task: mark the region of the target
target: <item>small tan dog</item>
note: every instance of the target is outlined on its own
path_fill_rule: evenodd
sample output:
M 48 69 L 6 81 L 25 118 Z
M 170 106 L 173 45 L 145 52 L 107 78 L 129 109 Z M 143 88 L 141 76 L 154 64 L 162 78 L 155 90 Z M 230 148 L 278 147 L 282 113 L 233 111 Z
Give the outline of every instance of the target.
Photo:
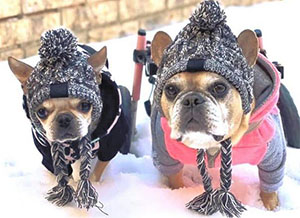
M 51 98 L 44 101 L 37 109 L 36 114 L 45 131 L 45 137 L 50 142 L 58 141 L 63 143 L 69 141 L 75 141 L 80 139 L 88 133 L 92 119 L 92 104 L 85 100 L 78 98 L 73 98 L 63 97 L 61 98 Z M 8 57 L 8 61 L 10 68 L 14 74 L 21 83 L 25 97 L 28 93 L 27 86 L 26 84 L 34 68 L 33 68 L 25 63 L 12 57 Z M 88 63 L 96 69 L 98 69 L 97 71 L 100 84 L 101 84 L 101 72 L 100 72 L 106 61 L 106 46 L 88 59 Z M 97 165 L 94 170 L 92 176 L 93 180 L 99 181 L 104 170 L 110 161 L 98 161 Z M 79 171 L 77 168 L 77 174 Z
M 194 13 L 190 19 L 190 23 L 178 34 L 174 41 L 165 32 L 158 32 L 153 39 L 151 50 L 152 58 L 158 67 L 158 75 L 151 118 L 151 125 L 153 144 L 153 157 L 154 165 L 167 177 L 172 188 L 179 188 L 184 186 L 182 178 L 182 170 L 183 164 L 196 164 L 197 150 L 205 150 L 209 168 L 221 163 L 217 160 L 222 146 L 222 142 L 230 138 L 233 146 L 232 159 L 233 164 L 248 163 L 258 165 L 261 184 L 260 196 L 265 207 L 270 210 L 274 210 L 279 204 L 277 190 L 282 183 L 285 158 L 285 141 L 279 113 L 271 112 L 277 108 L 278 91 L 280 82 L 278 73 L 265 58 L 258 54 L 258 41 L 254 32 L 249 30 L 243 31 L 236 40 L 229 28 L 225 23 L 224 13 L 214 1 L 205 1 Z M 202 174 L 203 167 L 198 160 L 198 166 Z M 258 131 L 262 131 L 262 136 L 257 136 Z M 204 24 L 209 21 L 214 25 Z M 265 118 L 273 120 L 268 123 Z M 199 213 L 210 214 L 204 211 Z M 258 140 L 254 143 L 256 136 Z M 198 212 L 202 210 L 195 208 Z M 209 9 L 215 7 L 213 11 Z M 221 13 L 217 15 L 212 13 Z M 253 96 L 252 100 L 248 101 Z
M 41 46 L 39 50 L 40 61 L 34 68 L 12 57 L 7 58 L 9 65 L 13 73 L 21 83 L 24 94 L 24 109 L 32 124 L 34 143 L 43 157 L 42 164 L 52 173 L 57 176 L 58 185 L 49 191 L 47 199 L 61 207 L 74 199 L 79 207 L 90 208 L 97 205 L 97 199 L 98 195 L 89 180 L 99 181 L 103 172 L 110 161 L 126 143 L 130 142 L 130 117 L 130 107 L 126 108 L 124 104 L 130 106 L 130 95 L 126 87 L 120 87 L 110 78 L 110 74 L 101 70 L 107 61 L 107 50 L 104 46 L 98 53 L 90 47 L 83 45 L 81 51 L 77 43 L 77 39 L 68 29 L 61 28 L 47 31 L 41 38 Z M 78 183 L 76 193 L 68 182 L 72 176 Z M 99 158 L 93 172 L 90 172 L 92 167 L 92 159 L 95 155 Z M 74 162 L 80 163 L 80 168 L 76 169 L 79 165 Z M 75 168 L 75 173 L 71 167 Z

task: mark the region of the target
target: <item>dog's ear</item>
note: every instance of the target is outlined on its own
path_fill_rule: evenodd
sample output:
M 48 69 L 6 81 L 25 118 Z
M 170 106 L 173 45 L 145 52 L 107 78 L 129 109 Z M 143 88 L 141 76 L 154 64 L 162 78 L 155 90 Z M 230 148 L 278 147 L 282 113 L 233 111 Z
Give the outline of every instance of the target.
M 21 61 L 14 58 L 10 56 L 9 58 L 8 56 L 8 63 L 11 70 L 20 82 L 21 83 L 24 94 L 28 93 L 27 92 L 26 83 L 34 68 Z
M 251 30 L 247 29 L 240 33 L 237 40 L 240 47 L 241 47 L 243 54 L 245 57 L 249 65 L 252 66 L 255 64 L 258 56 L 259 48 L 259 43 L 255 33 Z
M 164 50 L 166 49 L 166 47 L 172 43 L 172 40 L 170 36 L 166 33 L 162 31 L 160 31 L 156 33 L 151 44 L 151 55 L 153 60 L 158 67 L 162 59 Z
M 101 70 L 105 64 L 107 59 L 107 48 L 105 45 L 101 50 L 95 53 L 91 56 L 88 59 L 88 63 L 93 67 L 96 74 L 97 81 L 100 85 L 101 83 L 102 78 L 101 74 Z

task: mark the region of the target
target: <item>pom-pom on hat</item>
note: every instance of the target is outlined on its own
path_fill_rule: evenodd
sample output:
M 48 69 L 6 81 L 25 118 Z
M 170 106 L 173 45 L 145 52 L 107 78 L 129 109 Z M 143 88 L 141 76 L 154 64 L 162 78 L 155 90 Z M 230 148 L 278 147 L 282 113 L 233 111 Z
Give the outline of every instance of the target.
M 253 89 L 254 77 L 253 70 L 248 64 L 237 42 L 237 38 L 233 34 L 226 22 L 226 16 L 224 12 L 220 7 L 218 1 L 206 0 L 201 3 L 189 19 L 190 22 L 181 30 L 174 40 L 165 50 L 159 67 L 157 73 L 157 81 L 154 98 L 156 105 L 160 105 L 160 101 L 164 87 L 168 79 L 178 73 L 187 71 L 188 72 L 209 71 L 214 72 L 222 76 L 239 91 L 242 101 L 242 107 L 245 114 L 250 112 L 253 99 Z
M 93 67 L 88 62 L 88 56 L 77 49 L 77 38 L 68 30 L 64 28 L 59 28 L 47 31 L 41 36 L 41 46 L 39 50 L 40 61 L 35 67 L 27 82 L 28 95 L 27 96 L 27 103 L 29 108 L 31 119 L 35 127 L 42 131 L 44 131 L 42 126 L 35 114 L 37 107 L 49 98 L 70 97 L 79 98 L 88 101 L 93 105 L 92 116 L 92 122 L 98 120 L 101 114 L 102 108 L 102 104 L 99 87 Z

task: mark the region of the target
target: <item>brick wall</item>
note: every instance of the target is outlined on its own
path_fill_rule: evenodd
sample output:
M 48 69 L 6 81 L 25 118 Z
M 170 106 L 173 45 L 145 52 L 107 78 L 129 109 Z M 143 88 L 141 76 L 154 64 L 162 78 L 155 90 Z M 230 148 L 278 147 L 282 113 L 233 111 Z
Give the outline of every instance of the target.
M 72 29 L 79 39 L 80 42 L 88 42 L 101 41 L 136 33 L 139 28 L 143 28 L 149 30 L 159 26 L 168 24 L 171 22 L 178 22 L 188 18 L 191 12 L 201 0 L 0 0 L 0 60 L 6 60 L 9 55 L 19 58 L 23 58 L 37 54 L 37 50 L 39 46 L 39 40 L 40 36 L 45 30 L 59 26 L 64 26 Z M 223 5 L 248 5 L 267 0 L 223 0 Z

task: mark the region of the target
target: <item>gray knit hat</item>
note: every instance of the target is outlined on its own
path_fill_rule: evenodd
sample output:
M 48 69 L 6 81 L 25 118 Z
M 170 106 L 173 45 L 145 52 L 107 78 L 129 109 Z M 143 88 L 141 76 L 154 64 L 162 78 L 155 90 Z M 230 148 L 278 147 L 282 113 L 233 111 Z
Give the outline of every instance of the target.
M 98 120 L 101 114 L 102 108 L 102 102 L 98 85 L 96 79 L 95 73 L 91 65 L 88 64 L 87 60 L 88 56 L 78 50 L 77 45 L 77 39 L 68 29 L 63 28 L 46 31 L 41 37 L 41 46 L 39 50 L 40 61 L 35 67 L 31 75 L 28 80 L 27 85 L 28 92 L 27 99 L 31 119 L 35 127 L 42 131 L 44 131 L 42 126 L 35 114 L 37 107 L 49 98 L 66 97 L 73 97 L 86 100 L 93 105 L 92 118 L 92 122 Z
M 160 101 L 163 89 L 168 79 L 180 72 L 212 71 L 222 76 L 237 89 L 240 94 L 242 101 L 242 107 L 245 114 L 250 112 L 253 96 L 252 92 L 254 79 L 253 74 L 253 70 L 248 64 L 237 42 L 237 40 L 226 23 L 226 16 L 224 12 L 220 7 L 218 2 L 211 0 L 206 0 L 200 4 L 189 19 L 190 22 L 182 29 L 171 44 L 164 52 L 162 60 L 157 73 L 157 81 L 154 98 L 157 105 L 160 105 Z

